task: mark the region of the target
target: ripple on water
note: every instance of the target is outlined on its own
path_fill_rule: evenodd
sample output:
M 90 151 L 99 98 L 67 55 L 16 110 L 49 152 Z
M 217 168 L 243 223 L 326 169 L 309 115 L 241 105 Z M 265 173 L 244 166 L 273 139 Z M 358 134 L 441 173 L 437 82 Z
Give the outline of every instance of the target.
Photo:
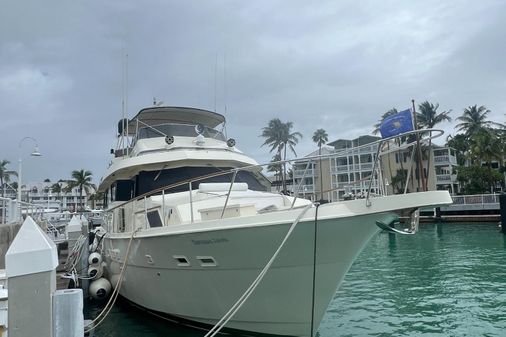
M 323 320 L 320 330 L 321 337 L 339 336 L 504 336 L 506 327 L 506 240 L 493 224 L 440 224 L 423 226 L 416 236 L 402 237 L 380 233 L 372 239 L 350 270 Z

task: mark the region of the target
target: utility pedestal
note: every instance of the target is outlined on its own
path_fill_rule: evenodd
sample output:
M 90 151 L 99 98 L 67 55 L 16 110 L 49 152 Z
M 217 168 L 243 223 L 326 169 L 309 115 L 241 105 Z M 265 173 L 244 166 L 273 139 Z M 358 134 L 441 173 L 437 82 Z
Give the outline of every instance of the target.
M 8 308 L 8 333 L 10 337 L 25 337 L 29 336 L 48 337 L 53 337 L 52 321 L 52 296 L 56 289 L 56 269 L 58 265 L 57 247 L 40 228 L 29 215 L 24 222 L 6 254 L 6 272 L 8 280 L 9 301 Z

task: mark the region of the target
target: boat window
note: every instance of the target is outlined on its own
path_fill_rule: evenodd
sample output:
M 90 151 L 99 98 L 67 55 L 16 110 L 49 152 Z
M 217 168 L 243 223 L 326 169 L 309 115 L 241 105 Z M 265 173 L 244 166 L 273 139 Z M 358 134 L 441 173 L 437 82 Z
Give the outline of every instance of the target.
M 180 167 L 180 168 L 152 171 L 141 171 L 137 177 L 136 186 L 136 196 L 141 195 L 160 188 L 180 182 L 215 173 L 232 169 L 230 168 L 204 167 Z M 254 173 L 246 171 L 239 171 L 234 182 L 246 182 L 251 190 L 266 191 L 267 187 L 256 177 Z M 232 173 L 213 177 L 192 183 L 192 189 L 195 190 L 199 188 L 200 183 L 230 182 L 232 177 Z M 188 191 L 189 188 L 188 183 L 171 189 L 166 192 L 177 192 Z
M 116 183 L 114 183 L 111 185 L 110 192 L 111 190 L 110 197 L 110 202 L 112 202 L 116 201 Z
M 149 224 L 150 227 L 153 228 L 158 227 L 162 227 L 162 223 L 158 210 L 155 210 L 147 212 L 147 216 Z
M 217 266 L 217 264 L 215 260 L 212 256 L 197 256 L 196 259 L 200 261 L 202 267 L 213 267 Z
M 128 180 L 117 180 L 115 184 L 115 200 L 118 201 L 127 201 L 131 199 L 134 195 L 134 181 Z
M 172 257 L 175 259 L 178 266 L 190 266 L 190 264 L 188 260 L 185 256 L 176 256 L 176 255 Z
M 139 129 L 137 139 L 141 139 L 161 137 L 165 137 L 166 135 L 173 136 L 177 136 L 196 137 L 195 125 L 179 124 L 162 124 L 149 127 L 143 127 Z M 220 140 L 225 141 L 225 136 L 221 132 L 211 128 L 205 126 L 202 135 L 206 138 L 211 138 Z

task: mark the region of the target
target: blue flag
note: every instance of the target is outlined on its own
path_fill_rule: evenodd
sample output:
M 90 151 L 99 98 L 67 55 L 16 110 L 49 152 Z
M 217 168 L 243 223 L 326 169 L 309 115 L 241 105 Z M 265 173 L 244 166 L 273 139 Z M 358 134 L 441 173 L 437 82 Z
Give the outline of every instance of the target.
M 414 130 L 413 125 L 411 110 L 407 109 L 389 117 L 385 118 L 380 127 L 380 131 L 382 138 L 387 138 L 407 132 Z

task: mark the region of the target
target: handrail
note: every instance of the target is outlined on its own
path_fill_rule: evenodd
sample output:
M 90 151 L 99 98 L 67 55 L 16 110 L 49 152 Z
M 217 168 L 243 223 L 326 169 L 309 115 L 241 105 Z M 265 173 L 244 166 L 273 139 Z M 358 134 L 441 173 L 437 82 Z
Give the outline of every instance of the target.
M 235 171 L 232 178 L 225 202 L 224 206 L 222 210 L 220 218 L 223 218 L 225 212 L 229 199 L 232 189 L 233 185 L 235 181 L 236 177 L 238 171 Z
M 301 187 L 304 180 L 306 174 L 308 170 L 309 166 L 312 162 L 312 161 L 313 160 L 309 161 L 308 162 L 305 169 L 302 177 L 300 181 L 298 187 L 297 185 L 297 190 L 293 193 L 295 193 L 295 196 L 293 200 L 290 208 L 292 209 L 294 206 L 297 199 L 300 188 Z M 321 176 L 320 179 L 322 179 Z
M 415 130 L 376 141 L 355 147 L 351 149 L 344 149 L 335 153 L 310 156 L 303 158 L 288 159 L 261 164 L 254 164 L 213 173 L 185 180 L 161 187 L 130 199 L 107 210 L 109 212 L 124 206 L 128 203 L 155 195 L 161 192 L 165 195 L 165 191 L 188 184 L 190 192 L 191 221 L 194 222 L 193 215 L 192 184 L 203 180 L 229 174 L 233 174 L 233 178 L 230 186 L 222 213 L 223 217 L 232 189 L 232 186 L 239 171 L 249 171 L 270 165 L 280 165 L 286 163 L 299 162 L 302 160 L 310 162 L 317 159 L 337 156 L 358 150 L 362 148 L 374 146 L 378 143 L 378 148 L 372 169 L 373 173 L 376 169 L 377 163 L 382 155 L 414 146 L 416 141 L 403 144 L 392 150 L 382 151 L 380 146 L 389 141 L 402 137 L 406 137 L 415 134 L 427 135 L 428 137 L 420 141 L 427 141 L 438 137 L 442 135 L 443 131 L 439 129 L 425 129 L 423 130 Z M 372 186 L 372 181 L 374 178 L 374 173 L 370 177 L 369 186 L 366 199 L 366 204 L 370 207 L 370 198 Z

